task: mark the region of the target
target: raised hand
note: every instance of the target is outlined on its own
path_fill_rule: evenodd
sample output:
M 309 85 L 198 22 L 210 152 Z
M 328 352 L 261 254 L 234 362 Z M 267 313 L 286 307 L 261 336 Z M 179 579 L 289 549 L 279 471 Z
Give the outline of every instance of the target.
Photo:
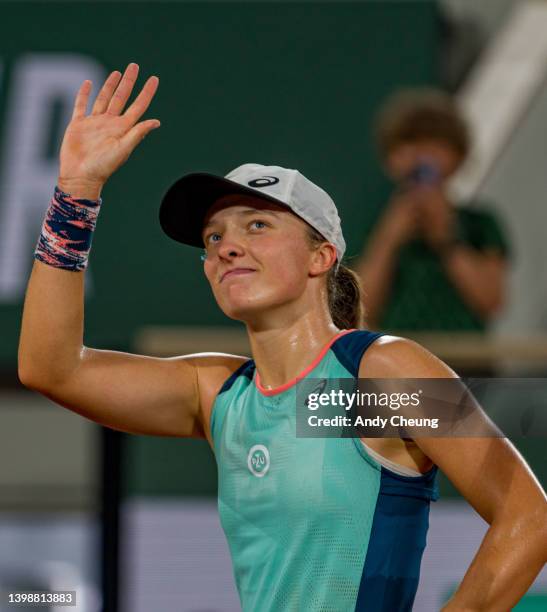
M 392 246 L 398 248 L 416 236 L 418 232 L 420 219 L 419 214 L 419 203 L 407 193 L 400 193 L 393 196 L 386 210 L 383 215 L 380 228 L 383 238 Z
M 433 250 L 440 251 L 448 244 L 450 244 L 455 240 L 456 234 L 456 215 L 452 206 L 441 189 L 433 186 L 424 186 L 418 188 L 416 198 L 419 204 L 420 224 L 422 234 L 424 239 Z
M 60 189 L 74 196 L 92 199 L 98 198 L 103 185 L 115 170 L 125 162 L 142 139 L 152 130 L 160 126 L 160 122 L 156 118 L 138 122 L 148 108 L 158 87 L 159 79 L 155 75 L 149 78 L 131 105 L 123 112 L 137 79 L 139 67 L 136 63 L 130 63 L 123 75 L 118 71 L 112 72 L 103 85 L 96 99 L 90 114 L 86 115 L 88 100 L 92 86 L 91 81 L 84 81 L 76 96 L 72 118 L 65 132 L 60 153 L 60 170 L 58 182 Z

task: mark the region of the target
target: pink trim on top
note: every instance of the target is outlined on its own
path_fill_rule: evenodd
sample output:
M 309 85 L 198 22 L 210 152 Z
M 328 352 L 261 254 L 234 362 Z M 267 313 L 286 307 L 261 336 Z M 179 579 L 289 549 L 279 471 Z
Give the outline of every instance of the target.
M 263 387 L 260 381 L 260 376 L 258 370 L 256 370 L 255 384 L 257 388 L 263 395 L 270 396 L 278 394 L 285 391 L 297 383 L 298 380 L 303 378 L 313 370 L 323 358 L 334 342 L 345 334 L 356 331 L 356 329 L 341 330 L 337 335 L 330 339 L 317 356 L 302 372 L 286 383 L 273 389 L 267 389 Z

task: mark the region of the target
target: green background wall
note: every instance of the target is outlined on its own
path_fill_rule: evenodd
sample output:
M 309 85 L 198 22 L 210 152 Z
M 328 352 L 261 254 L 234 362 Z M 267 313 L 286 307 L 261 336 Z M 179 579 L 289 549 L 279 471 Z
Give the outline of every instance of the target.
M 130 60 L 141 64 L 140 86 L 151 73 L 160 76 L 160 88 L 147 116 L 160 118 L 163 126 L 148 137 L 130 159 L 107 183 L 90 261 L 93 288 L 86 301 L 85 343 L 92 347 L 130 350 L 135 331 L 145 324 L 231 324 L 217 308 L 202 273 L 198 250 L 174 243 L 162 233 L 157 219 L 160 197 L 175 178 L 190 171 L 209 171 L 224 174 L 241 163 L 254 162 L 297 168 L 330 192 L 339 206 L 351 257 L 357 253 L 387 189 L 369 138 L 371 117 L 384 97 L 397 86 L 431 82 L 435 79 L 437 35 L 435 4 L 430 2 L 303 3 L 129 3 L 3 3 L 0 24 L 0 59 L 3 63 L 0 93 L 0 144 L 4 142 L 7 127 L 6 102 L 18 60 L 27 53 L 79 53 L 99 61 L 106 70 L 123 69 Z M 22 294 L 15 302 L 0 302 L 0 367 L 15 367 Z M 53 107 L 50 143 L 44 146 L 44 155 L 55 156 L 64 126 L 56 125 Z M 11 152 L 0 146 L 2 166 Z M 33 245 L 28 251 L 27 271 L 31 267 Z M 34 245 L 42 218 L 37 215 Z

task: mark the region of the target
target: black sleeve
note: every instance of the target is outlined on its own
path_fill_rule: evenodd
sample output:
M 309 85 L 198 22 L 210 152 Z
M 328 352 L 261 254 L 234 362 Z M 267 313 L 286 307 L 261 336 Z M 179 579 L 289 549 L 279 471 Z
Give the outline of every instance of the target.
M 506 230 L 497 212 L 485 207 L 477 207 L 473 206 L 462 209 L 463 216 L 462 220 L 464 223 L 468 240 L 471 245 L 479 250 L 485 251 L 493 249 L 498 251 L 505 257 L 510 259 L 512 255 L 512 251 Z

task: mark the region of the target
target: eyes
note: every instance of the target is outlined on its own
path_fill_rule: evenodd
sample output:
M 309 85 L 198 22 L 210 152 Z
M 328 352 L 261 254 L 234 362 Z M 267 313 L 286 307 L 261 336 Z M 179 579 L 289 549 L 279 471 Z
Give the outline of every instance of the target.
M 254 219 L 247 225 L 247 229 L 253 232 L 259 231 L 267 227 L 268 223 L 260 219 Z M 222 235 L 217 232 L 211 232 L 204 237 L 206 248 L 213 244 L 220 242 Z

